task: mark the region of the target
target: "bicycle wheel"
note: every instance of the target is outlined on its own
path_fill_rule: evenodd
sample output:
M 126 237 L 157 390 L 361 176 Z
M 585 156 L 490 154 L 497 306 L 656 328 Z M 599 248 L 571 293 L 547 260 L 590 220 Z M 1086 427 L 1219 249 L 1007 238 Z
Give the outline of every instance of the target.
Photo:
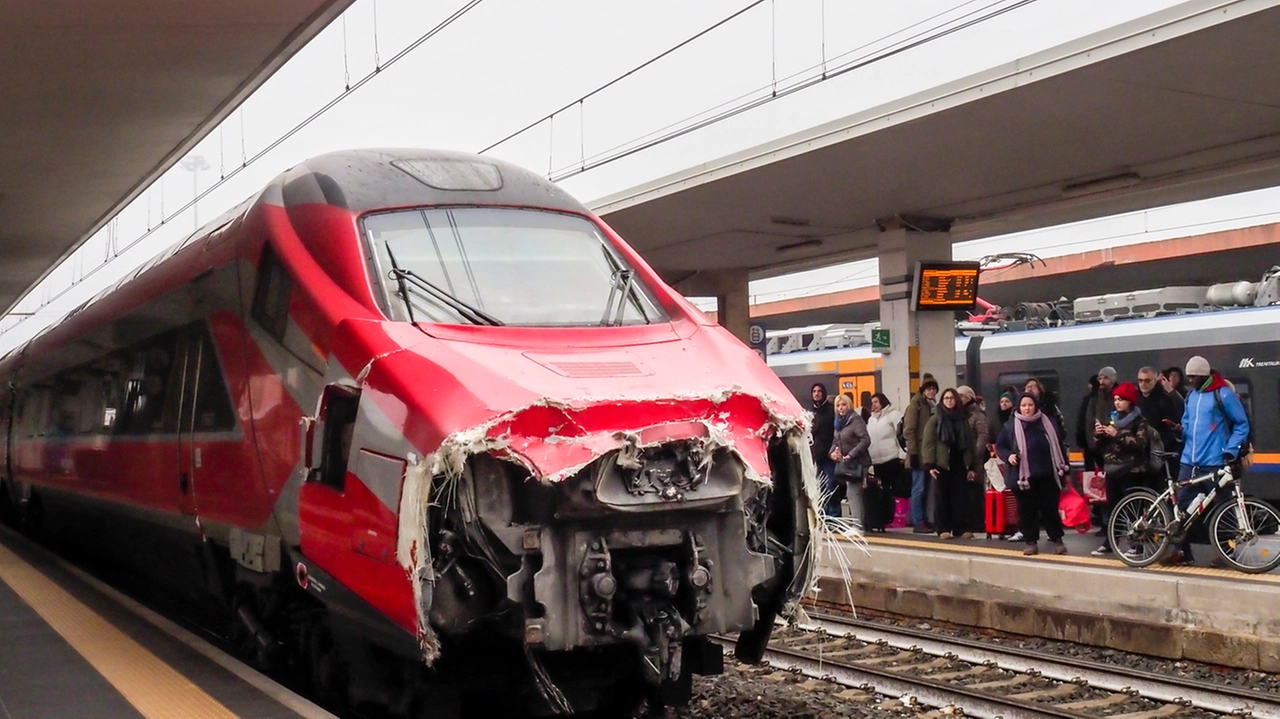
M 1271 571 L 1280 565 L 1280 515 L 1274 507 L 1261 500 L 1246 498 L 1244 502 L 1244 512 L 1250 531 L 1246 533 L 1235 498 L 1216 509 L 1209 521 L 1210 540 L 1217 552 L 1228 565 L 1240 571 L 1250 573 L 1262 573 Z
M 1124 563 L 1133 567 L 1146 567 L 1162 559 L 1168 551 L 1171 544 L 1167 529 L 1171 519 L 1171 511 L 1167 504 L 1157 501 L 1157 496 L 1148 492 L 1137 492 L 1124 496 L 1112 511 L 1108 524 L 1108 535 L 1113 552 Z

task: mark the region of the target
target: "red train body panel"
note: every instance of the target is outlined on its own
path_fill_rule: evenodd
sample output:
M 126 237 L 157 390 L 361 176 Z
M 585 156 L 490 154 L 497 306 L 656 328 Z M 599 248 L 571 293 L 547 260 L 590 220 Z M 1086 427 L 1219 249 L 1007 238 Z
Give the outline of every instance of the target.
M 420 151 L 365 151 L 325 155 L 286 172 L 263 191 L 0 363 L 0 375 L 8 379 L 5 495 L 23 523 L 72 536 L 108 528 L 102 547 L 227 608 L 256 659 L 267 664 L 285 654 L 311 667 L 317 686 L 400 707 L 438 690 L 452 652 L 463 667 L 479 646 L 507 647 L 517 663 L 485 666 L 493 674 L 524 669 L 526 708 L 587 709 L 621 687 L 645 687 L 652 700 L 677 701 L 687 694 L 688 674 L 717 670 L 709 632 L 742 631 L 739 655 L 750 658 L 763 648 L 773 617 L 794 603 L 809 579 L 812 479 L 805 414 L 763 362 L 669 288 L 612 230 L 548 182 L 510 165 L 468 155 Z M 388 661 L 411 669 L 388 674 Z

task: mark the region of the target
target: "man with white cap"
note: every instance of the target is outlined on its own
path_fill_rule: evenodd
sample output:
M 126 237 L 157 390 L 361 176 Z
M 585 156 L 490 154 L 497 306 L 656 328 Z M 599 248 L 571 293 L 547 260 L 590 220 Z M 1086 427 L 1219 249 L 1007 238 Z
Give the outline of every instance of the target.
M 1216 372 L 1212 370 L 1208 361 L 1200 356 L 1194 356 L 1187 362 L 1185 374 L 1191 389 L 1186 399 L 1182 423 L 1174 428 L 1185 440 L 1181 456 L 1180 479 L 1185 480 L 1217 471 L 1240 457 L 1241 449 L 1249 434 L 1249 419 L 1239 398 L 1229 384 Z M 1178 497 L 1179 506 L 1185 510 L 1203 489 L 1197 485 L 1182 488 Z M 1189 534 L 1182 542 L 1181 555 L 1174 560 L 1188 565 L 1193 563 Z

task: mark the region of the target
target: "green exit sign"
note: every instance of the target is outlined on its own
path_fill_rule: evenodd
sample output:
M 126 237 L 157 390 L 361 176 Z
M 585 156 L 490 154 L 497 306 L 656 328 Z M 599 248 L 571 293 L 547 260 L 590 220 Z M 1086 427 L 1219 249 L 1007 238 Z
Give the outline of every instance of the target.
M 890 351 L 891 339 L 891 334 L 889 329 L 873 329 L 871 333 L 872 350 L 887 353 Z

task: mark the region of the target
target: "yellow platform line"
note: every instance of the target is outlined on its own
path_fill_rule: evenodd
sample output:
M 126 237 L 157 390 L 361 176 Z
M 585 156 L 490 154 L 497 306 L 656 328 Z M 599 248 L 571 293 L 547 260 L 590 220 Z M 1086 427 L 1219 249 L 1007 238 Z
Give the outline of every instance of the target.
M 1229 569 L 1175 565 L 1171 566 L 1155 565 L 1140 569 L 1127 567 L 1119 560 L 1086 556 L 1042 554 L 1031 556 L 1023 556 L 1020 549 L 1006 549 L 966 544 L 923 541 L 871 535 L 866 537 L 867 544 L 930 549 L 945 552 L 994 556 L 1040 561 L 1047 561 L 1120 570 L 1147 571 L 1160 573 L 1221 578 L 1249 582 L 1280 584 L 1280 574 L 1275 573 L 1261 574 L 1247 574 Z
M 150 718 L 219 719 L 237 716 L 167 664 L 104 619 L 8 549 L 0 545 L 0 579 L 7 584 L 144 716 Z

